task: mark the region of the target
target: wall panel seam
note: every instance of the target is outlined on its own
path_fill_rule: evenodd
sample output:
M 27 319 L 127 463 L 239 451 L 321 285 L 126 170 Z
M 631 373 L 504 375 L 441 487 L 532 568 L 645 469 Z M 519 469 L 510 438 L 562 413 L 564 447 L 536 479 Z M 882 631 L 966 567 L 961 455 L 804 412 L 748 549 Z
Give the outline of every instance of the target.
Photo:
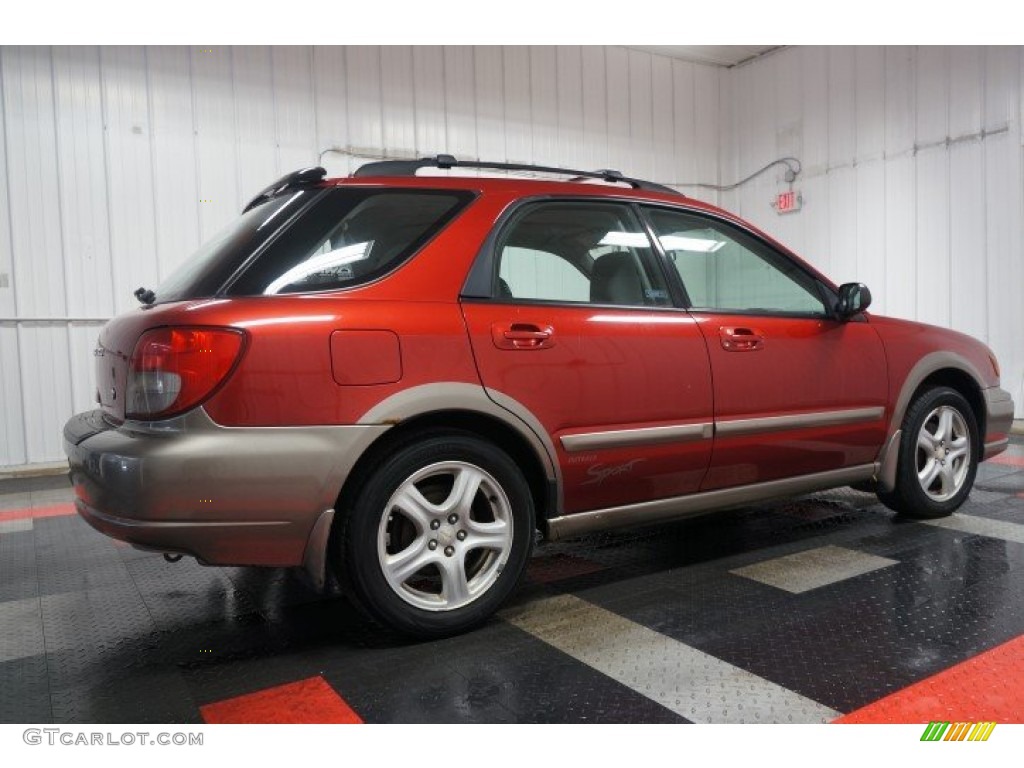
M 198 142 L 198 114 L 197 105 L 196 82 L 194 69 L 193 52 L 190 46 L 186 46 L 188 69 L 189 92 L 191 105 L 192 143 L 193 166 L 194 172 L 194 191 L 196 226 L 197 238 L 202 242 L 202 205 L 199 201 L 201 194 L 201 167 Z
M 320 160 L 319 155 L 320 126 L 319 115 L 319 106 L 317 96 L 315 59 L 315 45 L 306 46 L 308 52 L 307 63 L 309 74 L 309 94 L 312 107 L 312 118 L 313 122 L 311 151 L 313 160 L 311 165 L 319 165 Z M 240 191 L 244 198 L 246 193 Z
M 235 46 L 226 46 L 228 53 L 228 70 L 233 123 L 235 128 L 236 139 L 233 144 L 233 153 L 235 158 L 234 169 L 236 196 L 233 207 L 237 208 L 245 203 L 240 201 L 239 197 L 244 198 L 243 184 L 241 170 L 244 159 L 240 154 L 240 143 L 237 139 L 239 130 L 238 107 L 238 99 L 236 85 L 235 56 Z M 273 63 L 271 50 L 271 77 L 273 82 Z
M 62 280 L 64 291 L 64 312 L 69 313 L 71 308 L 70 293 L 71 289 L 68 272 L 68 261 L 67 244 L 65 236 L 65 218 L 63 194 L 59 186 L 62 175 L 60 144 L 60 126 L 54 50 L 52 46 L 47 49 L 50 67 L 50 78 L 54 131 L 54 151 L 55 174 L 58 187 L 56 191 L 58 225 L 57 229 L 60 245 Z M 67 377 L 65 384 L 73 407 L 74 405 L 74 384 L 73 380 L 74 358 L 70 324 L 65 324 L 64 335 L 66 342 L 65 356 L 67 360 Z
M 151 196 L 151 201 L 153 212 L 153 230 L 152 234 L 154 259 L 156 268 L 156 280 L 158 285 L 162 280 L 161 269 L 162 261 L 159 257 L 159 218 L 157 199 L 156 148 L 153 103 L 153 96 L 151 84 L 149 54 L 149 46 L 143 46 L 143 58 L 145 81 L 147 125 L 147 133 L 149 137 L 149 165 Z M 155 288 L 155 285 L 146 287 Z
M 10 181 L 10 153 L 9 149 L 10 135 L 7 118 L 8 114 L 6 107 L 7 85 L 4 66 L 0 66 L 0 115 L 4 122 L 4 155 L 5 183 L 7 194 L 8 220 L 8 232 L 11 262 L 10 288 L 12 292 L 12 306 L 16 315 L 19 311 L 18 294 L 18 284 L 14 274 L 14 222 Z M 29 461 L 27 444 L 28 426 L 24 405 L 24 392 L 20 374 L 15 377 L 18 383 L 18 398 L 22 404 L 19 415 L 22 427 L 20 454 L 25 462 Z M 15 349 L 15 357 L 18 361 L 19 365 L 23 365 L 22 349 L 23 345 L 21 327 L 17 326 L 14 333 Z M 4 54 L 10 52 L 10 48 L 2 47 L 0 51 L 0 64 L 2 65 Z

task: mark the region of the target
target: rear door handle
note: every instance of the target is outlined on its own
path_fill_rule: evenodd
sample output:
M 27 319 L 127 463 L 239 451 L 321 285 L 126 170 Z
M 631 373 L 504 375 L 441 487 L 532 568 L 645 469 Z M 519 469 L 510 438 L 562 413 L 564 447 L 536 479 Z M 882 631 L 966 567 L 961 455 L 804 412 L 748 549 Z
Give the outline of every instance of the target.
M 745 327 L 720 327 L 720 334 L 721 346 L 727 351 L 739 352 L 748 351 L 757 351 L 764 348 L 764 335 L 758 330 Z
M 518 350 L 532 350 L 545 349 L 554 346 L 554 328 L 550 325 L 525 322 L 505 322 L 493 324 L 491 328 L 492 339 L 496 347 L 501 349 Z

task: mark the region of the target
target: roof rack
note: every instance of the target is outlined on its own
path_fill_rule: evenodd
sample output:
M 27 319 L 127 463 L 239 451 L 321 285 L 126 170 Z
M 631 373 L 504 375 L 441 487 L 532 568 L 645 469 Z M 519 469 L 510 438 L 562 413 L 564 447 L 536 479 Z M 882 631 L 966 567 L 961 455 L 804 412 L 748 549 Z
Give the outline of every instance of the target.
M 608 169 L 593 171 L 584 171 L 555 167 L 526 164 L 479 161 L 464 161 L 447 154 L 440 154 L 434 157 L 423 158 L 416 160 L 388 160 L 364 164 L 353 173 L 353 177 L 384 176 L 415 176 L 420 168 L 436 168 L 441 169 L 464 168 L 514 171 L 524 171 L 565 175 L 579 179 L 597 179 L 612 183 L 626 183 L 636 189 L 679 195 L 678 191 L 667 186 L 625 176 L 619 171 Z

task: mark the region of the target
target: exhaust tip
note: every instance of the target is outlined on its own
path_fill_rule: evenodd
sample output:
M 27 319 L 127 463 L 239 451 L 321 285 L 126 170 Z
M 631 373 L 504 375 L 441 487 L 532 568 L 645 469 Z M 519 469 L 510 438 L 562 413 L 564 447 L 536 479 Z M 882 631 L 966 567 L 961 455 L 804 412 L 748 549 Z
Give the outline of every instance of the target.
M 172 563 L 176 563 L 180 561 L 184 555 L 178 554 L 164 553 L 163 557 L 167 562 Z

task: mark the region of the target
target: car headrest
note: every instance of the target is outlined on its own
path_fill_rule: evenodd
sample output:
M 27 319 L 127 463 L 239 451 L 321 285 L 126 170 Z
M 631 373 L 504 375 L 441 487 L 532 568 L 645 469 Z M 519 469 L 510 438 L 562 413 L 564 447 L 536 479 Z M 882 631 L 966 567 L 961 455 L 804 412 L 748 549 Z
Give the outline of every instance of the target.
M 601 256 L 595 261 L 591 276 L 590 299 L 593 303 L 630 305 L 645 305 L 643 287 L 636 257 L 632 253 L 625 251 L 616 251 Z

